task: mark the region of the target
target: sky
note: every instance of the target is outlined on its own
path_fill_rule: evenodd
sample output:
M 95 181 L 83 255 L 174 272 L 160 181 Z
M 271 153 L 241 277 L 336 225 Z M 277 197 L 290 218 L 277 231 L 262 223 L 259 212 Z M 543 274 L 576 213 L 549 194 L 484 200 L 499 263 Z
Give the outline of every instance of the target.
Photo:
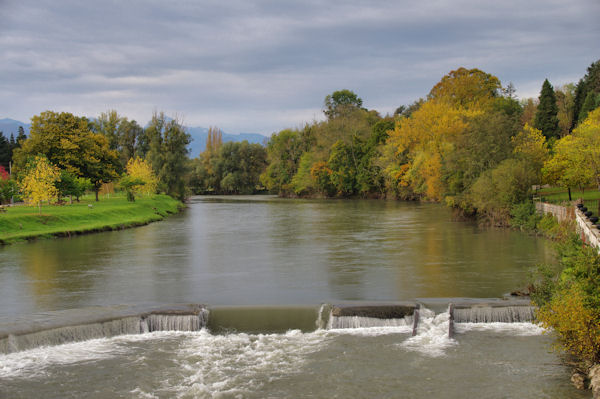
M 423 96 L 447 73 L 460 67 L 479 68 L 498 77 L 505 86 L 512 81 L 520 98 L 537 97 L 543 80 L 548 78 L 555 87 L 581 79 L 592 62 L 600 59 L 600 0 L 500 0 L 346 1 L 160 0 L 38 0 L 0 0 L 0 116 L 28 122 L 32 116 L 47 110 L 64 111 L 91 118 L 112 109 L 144 126 L 155 110 L 180 118 L 188 126 L 217 126 L 229 133 L 250 132 L 268 134 L 323 119 L 322 107 L 325 96 L 338 89 L 351 89 L 363 99 L 363 105 L 384 115 Z

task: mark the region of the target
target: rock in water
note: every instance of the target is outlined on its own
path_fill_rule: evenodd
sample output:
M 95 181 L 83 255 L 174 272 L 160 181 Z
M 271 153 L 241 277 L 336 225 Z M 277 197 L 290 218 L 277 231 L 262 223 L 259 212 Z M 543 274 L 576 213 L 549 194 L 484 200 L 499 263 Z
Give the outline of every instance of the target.
M 573 384 L 576 388 L 580 390 L 584 390 L 585 388 L 585 379 L 584 375 L 578 372 L 574 372 L 572 375 L 571 380 Z
M 590 380 L 590 387 L 592 390 L 593 394 L 593 398 L 596 399 L 600 398 L 600 365 L 596 364 L 590 370 L 588 374 L 588 376 Z

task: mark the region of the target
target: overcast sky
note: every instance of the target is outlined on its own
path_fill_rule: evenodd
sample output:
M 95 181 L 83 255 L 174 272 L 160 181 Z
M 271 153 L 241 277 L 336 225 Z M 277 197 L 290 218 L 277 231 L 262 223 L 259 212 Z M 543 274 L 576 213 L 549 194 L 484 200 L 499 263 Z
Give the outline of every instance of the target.
M 426 95 L 444 74 L 459 67 L 479 68 L 500 78 L 504 86 L 512 81 L 519 97 L 537 97 L 545 77 L 555 86 L 579 80 L 593 61 L 600 59 L 600 0 L 534 0 L 312 1 L 257 1 L 245 0 L 221 1 L 50 0 L 46 1 L 0 0 L 0 116 L 26 121 L 45 110 L 66 111 L 90 117 L 112 108 L 144 125 L 155 109 L 180 117 L 187 126 L 218 126 L 228 132 L 254 132 L 267 134 L 322 118 L 322 102 L 327 93 L 346 88 L 355 91 L 368 107 L 384 114 Z

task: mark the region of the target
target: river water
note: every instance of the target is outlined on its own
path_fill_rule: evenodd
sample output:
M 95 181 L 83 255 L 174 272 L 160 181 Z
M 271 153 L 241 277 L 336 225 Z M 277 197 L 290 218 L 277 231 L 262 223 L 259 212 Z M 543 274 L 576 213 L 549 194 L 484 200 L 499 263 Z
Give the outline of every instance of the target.
M 185 211 L 158 223 L 130 230 L 18 244 L 0 248 L 0 324 L 46 317 L 73 309 L 101 309 L 121 304 L 202 303 L 212 305 L 311 305 L 341 301 L 395 301 L 422 298 L 496 298 L 524 285 L 530 268 L 553 257 L 547 241 L 513 231 L 482 229 L 473 224 L 453 220 L 449 210 L 439 205 L 382 201 L 284 200 L 271 197 L 196 197 Z M 158 332 L 96 339 L 0 355 L 0 398 L 63 397 L 210 398 L 364 397 L 405 398 L 569 398 L 590 397 L 570 387 L 568 370 L 549 348 L 553 338 L 531 323 L 458 324 L 454 338 L 447 338 L 448 320 L 440 310 L 428 313 L 414 338 L 408 326 L 277 332 L 235 331 Z

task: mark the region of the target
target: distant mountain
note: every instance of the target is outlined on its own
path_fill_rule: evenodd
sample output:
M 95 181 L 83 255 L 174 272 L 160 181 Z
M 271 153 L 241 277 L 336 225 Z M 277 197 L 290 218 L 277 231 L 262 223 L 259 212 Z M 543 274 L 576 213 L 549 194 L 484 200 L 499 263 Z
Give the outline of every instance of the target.
M 208 135 L 208 128 L 198 127 L 188 127 L 187 130 L 193 139 L 189 147 L 191 151 L 190 157 L 193 158 L 197 157 L 200 153 L 204 151 L 206 147 L 206 143 Z M 251 143 L 256 143 L 264 145 L 268 141 L 269 137 L 256 133 L 246 133 L 232 134 L 223 132 L 222 135 L 223 142 L 241 142 L 245 140 Z
M 186 127 L 193 139 L 189 147 L 191 152 L 190 157 L 196 157 L 205 150 L 208 133 L 208 128 L 200 127 Z M 223 142 L 240 142 L 246 140 L 251 143 L 265 144 L 269 137 L 256 133 L 246 133 L 232 134 L 223 132 Z M 30 125 L 13 119 L 6 118 L 4 119 L 0 119 L 0 132 L 3 132 L 4 137 L 9 138 L 12 132 L 16 138 L 18 132 L 18 127 L 23 126 L 26 134 L 29 135 Z
M 16 139 L 18 134 L 18 130 L 19 126 L 23 127 L 26 134 L 29 135 L 30 124 L 25 123 L 15 120 L 7 118 L 3 118 L 5 119 L 0 119 L 0 132 L 3 132 L 4 137 L 9 138 L 12 133 Z

